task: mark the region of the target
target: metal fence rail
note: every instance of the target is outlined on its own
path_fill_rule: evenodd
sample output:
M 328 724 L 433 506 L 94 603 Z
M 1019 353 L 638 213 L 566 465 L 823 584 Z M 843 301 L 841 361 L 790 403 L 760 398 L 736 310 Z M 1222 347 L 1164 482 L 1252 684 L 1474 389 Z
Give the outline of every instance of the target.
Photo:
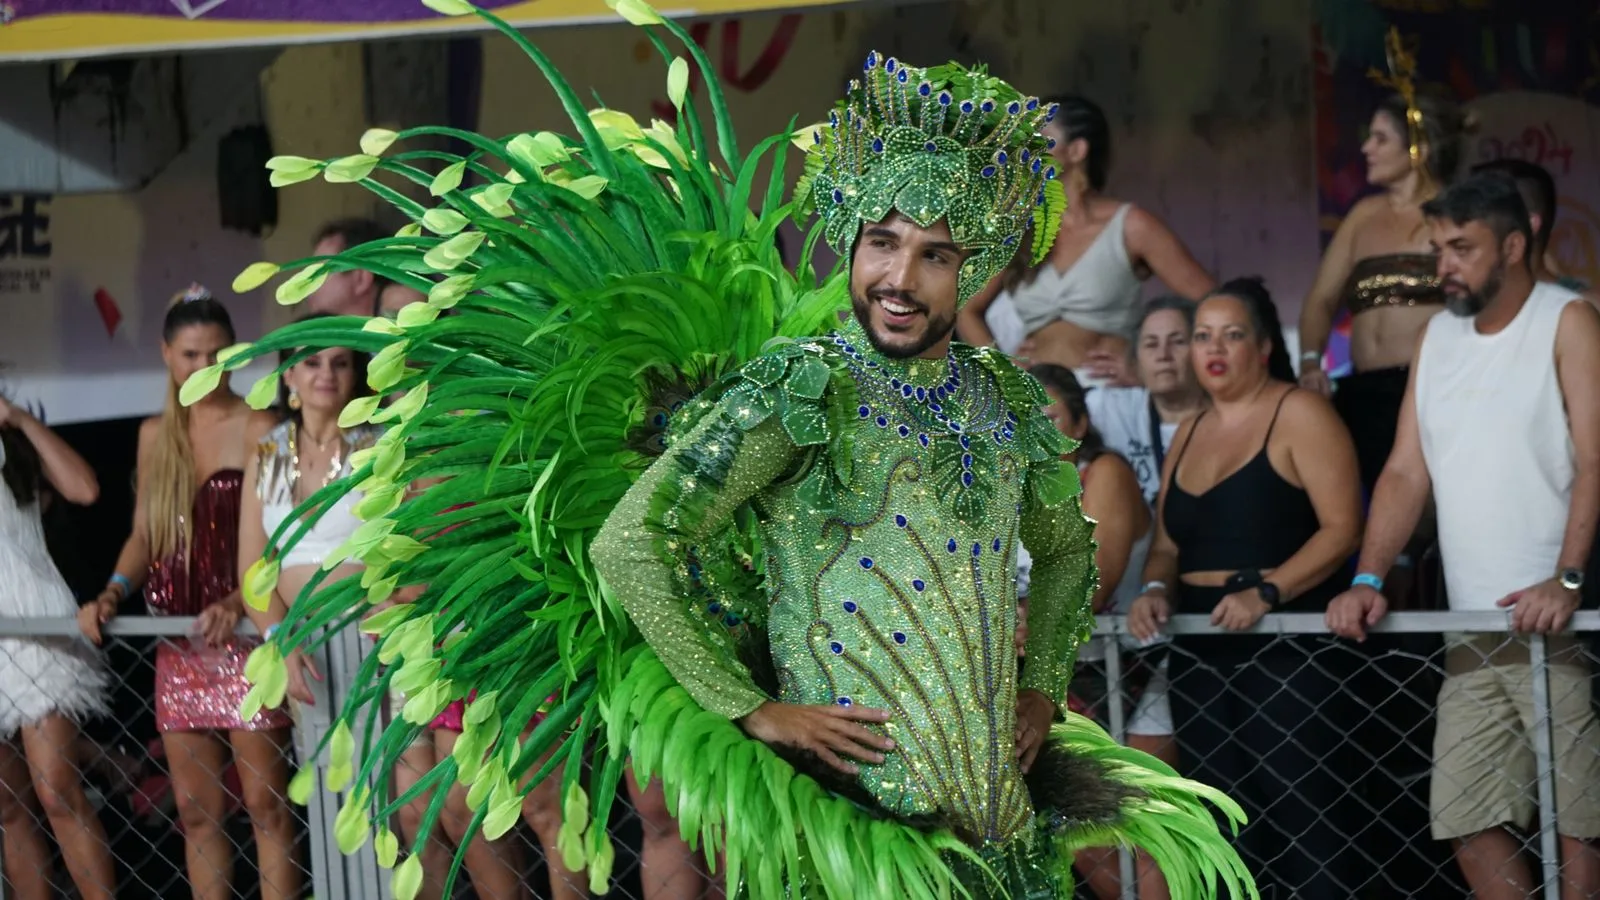
M 1502 634 L 1509 627 L 1504 613 L 1400 612 L 1382 622 L 1364 645 L 1329 637 L 1320 614 L 1271 614 L 1242 642 L 1221 632 L 1202 616 L 1176 616 L 1165 627 L 1173 641 L 1151 647 L 1128 646 L 1126 621 L 1110 617 L 1101 620 L 1094 641 L 1122 651 L 1104 655 L 1106 695 L 1121 701 L 1099 703 L 1100 719 L 1119 740 L 1125 736 L 1149 669 L 1163 655 L 1169 672 L 1181 771 L 1242 782 L 1218 785 L 1238 797 L 1256 819 L 1240 847 L 1263 878 L 1264 897 L 1467 897 L 1467 885 L 1447 843 L 1431 836 L 1428 792 L 1439 787 L 1431 768 L 1440 685 L 1461 666 L 1461 645 L 1484 650 L 1481 664 L 1498 667 L 1500 654 L 1525 650 L 1529 711 L 1523 723 L 1537 816 L 1518 835 L 1534 887 L 1546 897 L 1559 898 L 1571 842 L 1562 841 L 1556 800 L 1563 815 L 1588 803 L 1600 811 L 1600 783 L 1560 784 L 1556 763 L 1563 748 L 1584 747 L 1594 735 L 1577 734 L 1571 719 L 1575 698 L 1590 703 L 1587 674 L 1574 678 L 1586 654 L 1569 648 L 1571 638 L 1514 643 L 1484 636 Z M 171 770 L 155 727 L 152 698 L 155 647 L 190 637 L 196 620 L 176 617 L 120 617 L 109 625 L 103 653 L 114 676 L 114 716 L 85 724 L 73 754 L 117 860 L 118 898 L 180 898 L 191 890 L 184 857 L 183 817 L 179 815 Z M 318 900 L 389 900 L 388 879 L 369 848 L 347 858 L 334 847 L 333 824 L 341 800 L 317 785 L 299 823 L 298 859 L 307 892 Z M 295 738 L 284 750 L 297 765 L 328 729 L 330 713 L 344 695 L 366 650 L 363 639 L 352 631 L 333 640 L 320 662 L 325 677 L 314 705 L 296 711 Z M 231 896 L 272 900 L 274 892 L 261 890 L 239 759 L 223 774 L 227 797 L 225 832 L 233 850 Z M 483 900 L 560 896 L 562 900 L 586 895 L 585 885 L 553 896 L 542 850 L 526 824 L 503 842 L 505 861 L 517 870 L 519 886 L 504 898 L 464 877 L 458 895 L 477 893 Z M 622 792 L 613 820 L 618 859 L 610 894 L 652 900 L 666 894 L 642 872 L 640 854 L 645 827 Z M 77 623 L 68 619 L 0 619 L 0 653 L 5 639 L 77 638 Z M 1080 884 L 1078 897 L 1137 897 L 1130 854 L 1121 854 L 1116 888 L 1107 896 Z M 50 860 L 29 861 L 52 873 L 53 894 L 77 896 L 71 875 Z M 1228 703 L 1257 698 L 1256 712 L 1231 732 Z M 1600 632 L 1600 612 L 1580 612 L 1571 627 L 1576 632 Z M 1444 634 L 1479 635 L 1477 645 L 1462 644 L 1447 654 Z M 1295 871 L 1317 870 L 1317 884 L 1285 886 Z M 1283 786 L 1274 798 L 1251 795 L 1257 782 Z M 1302 760 L 1301 771 L 1272 771 L 1279 760 Z M 32 821 L 48 838 L 51 825 L 36 807 Z M 1303 721 L 1271 722 L 1271 716 L 1304 711 Z M 0 801 L 27 799 L 0 782 Z M 1337 791 L 1333 801 L 1320 809 L 1319 792 Z M 0 900 L 33 900 L 14 889 Z M 1457 785 L 1457 795 L 1471 793 L 1472 785 Z

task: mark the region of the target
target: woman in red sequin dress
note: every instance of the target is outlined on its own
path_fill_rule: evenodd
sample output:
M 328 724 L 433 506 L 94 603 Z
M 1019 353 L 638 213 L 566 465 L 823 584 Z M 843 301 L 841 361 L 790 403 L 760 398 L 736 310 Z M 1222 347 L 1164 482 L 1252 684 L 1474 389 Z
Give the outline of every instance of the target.
M 114 616 L 119 603 L 142 583 L 151 615 L 198 616 L 194 638 L 162 642 L 156 654 L 156 715 L 186 842 L 186 863 L 195 900 L 230 900 L 235 849 L 224 832 L 231 805 L 224 778 L 231 756 L 254 833 L 262 900 L 297 900 L 302 894 L 302 870 L 296 857 L 297 826 L 285 793 L 291 765 L 291 719 L 284 710 L 263 710 L 247 722 L 238 713 L 248 687 L 242 667 L 258 641 L 233 636 L 244 608 L 238 590 L 237 545 L 241 487 L 249 433 L 269 425 L 276 417 L 254 412 L 222 382 L 206 397 L 187 409 L 177 401 L 179 388 L 193 373 L 215 361 L 218 352 L 236 341 L 227 309 L 198 286 L 179 298 L 164 321 L 162 355 L 171 376 L 163 414 L 142 423 L 139 440 L 137 500 L 132 532 L 121 553 L 112 582 L 80 618 L 91 638 L 99 640 L 99 625 Z

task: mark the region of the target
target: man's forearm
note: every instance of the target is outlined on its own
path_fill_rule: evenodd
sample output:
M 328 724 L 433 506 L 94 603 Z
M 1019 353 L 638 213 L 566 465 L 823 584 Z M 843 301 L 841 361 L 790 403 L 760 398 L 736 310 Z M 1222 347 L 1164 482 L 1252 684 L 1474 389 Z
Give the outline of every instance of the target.
M 1424 478 L 1386 468 L 1375 486 L 1366 532 L 1358 562 L 1358 571 L 1385 577 L 1415 531 L 1431 490 L 1431 484 Z
M 1597 524 L 1600 520 L 1600 467 L 1586 467 L 1578 471 L 1574 478 L 1568 516 L 1558 563 L 1558 569 L 1576 568 L 1585 569 L 1594 544 Z

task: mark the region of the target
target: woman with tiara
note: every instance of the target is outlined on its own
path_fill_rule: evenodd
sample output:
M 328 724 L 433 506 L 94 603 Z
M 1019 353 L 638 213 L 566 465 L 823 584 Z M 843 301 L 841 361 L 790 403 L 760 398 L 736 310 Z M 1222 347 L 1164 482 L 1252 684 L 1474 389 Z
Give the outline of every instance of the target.
M 290 900 L 299 896 L 301 873 L 295 854 L 297 827 L 285 794 L 290 764 L 292 722 L 286 709 L 263 710 L 247 719 L 240 716 L 240 705 L 249 687 L 244 675 L 245 659 L 259 641 L 233 636 L 244 609 L 238 590 L 237 539 L 247 432 L 276 417 L 252 411 L 223 378 L 195 404 L 186 407 L 177 400 L 180 388 L 237 340 L 227 309 L 197 284 L 176 299 L 163 321 L 161 352 L 170 376 L 164 411 L 141 425 L 137 458 L 138 481 L 133 526 L 107 587 L 79 616 L 86 633 L 98 643 L 101 625 L 115 616 L 120 603 L 141 587 L 151 614 L 199 617 L 194 637 L 161 643 L 156 656 L 156 716 L 186 842 L 186 867 L 195 900 L 225 900 L 232 896 L 235 848 L 224 831 L 231 801 L 223 777 L 232 759 L 256 842 L 262 900 Z

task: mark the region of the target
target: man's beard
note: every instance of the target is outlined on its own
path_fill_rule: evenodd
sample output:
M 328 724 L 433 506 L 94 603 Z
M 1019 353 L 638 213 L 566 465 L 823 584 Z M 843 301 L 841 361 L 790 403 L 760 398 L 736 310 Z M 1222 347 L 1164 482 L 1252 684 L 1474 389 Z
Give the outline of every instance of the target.
M 1486 308 L 1501 288 L 1505 274 L 1505 266 L 1503 261 L 1496 264 L 1480 289 L 1457 293 L 1445 291 L 1446 308 L 1454 315 L 1465 318 L 1474 317 Z
M 852 293 L 852 307 L 855 317 L 875 349 L 883 356 L 894 359 L 918 357 L 951 334 L 955 324 L 954 314 L 941 318 L 935 317 L 911 294 L 895 291 L 870 292 L 865 297 Z M 926 323 L 923 333 L 911 343 L 889 343 L 887 339 L 876 332 L 871 324 L 871 313 L 880 298 L 890 298 L 923 311 Z M 896 337 L 901 333 L 890 333 Z

